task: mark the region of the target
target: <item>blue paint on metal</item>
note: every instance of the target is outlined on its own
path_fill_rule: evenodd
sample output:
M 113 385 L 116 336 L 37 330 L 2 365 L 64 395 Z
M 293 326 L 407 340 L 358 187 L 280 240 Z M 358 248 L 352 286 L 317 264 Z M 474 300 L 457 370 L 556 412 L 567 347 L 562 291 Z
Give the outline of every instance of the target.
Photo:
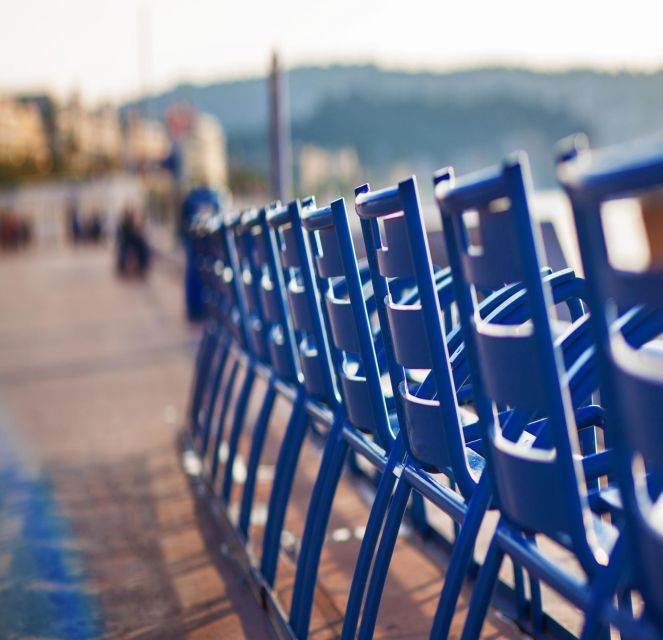
M 573 203 L 589 287 L 568 268 L 557 272 L 542 266 L 539 231 L 529 215 L 527 159 L 523 154 L 511 157 L 502 165 L 457 179 L 449 168 L 435 174 L 434 183 L 450 267 L 442 270 L 432 264 L 415 178 L 377 191 L 358 186 L 355 204 L 367 250 L 367 262 L 357 262 L 344 200 L 319 208 L 313 198 L 246 211 L 212 223 L 197 237 L 195 262 L 206 288 L 205 298 L 212 320 L 199 354 L 192 396 L 192 430 L 204 459 L 209 455 L 206 443 L 212 439 L 212 483 L 217 475 L 224 426 L 211 433 L 217 395 L 222 394 L 221 417 L 229 411 L 238 370 L 247 369 L 230 432 L 222 499 L 229 503 L 233 479 L 232 472 L 255 376 L 267 381 L 267 394 L 252 433 L 246 482 L 239 517 L 239 537 L 247 543 L 259 465 L 275 400 L 280 395 L 293 403 L 285 435 L 280 441 L 260 561 L 254 570 L 265 593 L 272 594 L 285 518 L 304 438 L 325 442 L 322 460 L 310 499 L 297 565 L 291 609 L 286 623 L 295 638 L 307 638 L 321 552 L 338 482 L 347 459 L 368 461 L 378 473 L 377 489 L 356 565 L 343 627 L 343 638 L 372 638 L 397 534 L 411 498 L 410 517 L 421 534 L 440 537 L 427 520 L 424 499 L 458 522 L 448 570 L 431 633 L 432 638 L 447 638 L 461 587 L 472 565 L 475 540 L 487 509 L 496 509 L 501 516 L 474 590 L 463 638 L 478 637 L 505 557 L 516 567 L 512 604 L 519 624 L 537 636 L 550 632 L 565 638 L 570 634 L 542 610 L 540 580 L 587 613 L 584 637 L 607 637 L 608 622 L 636 638 L 656 638 L 663 588 L 653 568 L 662 551 L 634 486 L 644 482 L 652 500 L 660 497 L 662 463 L 655 430 L 660 403 L 660 364 L 646 365 L 639 356 L 620 368 L 613 336 L 618 332 L 634 353 L 663 330 L 661 270 L 636 275 L 612 272 L 601 244 L 600 207 L 604 201 L 657 188 L 663 183 L 663 148 L 655 146 L 622 158 L 621 152 L 593 157 L 577 143 L 561 155 L 560 173 Z M 574 555 L 585 573 L 585 585 L 536 546 L 536 534 L 547 535 Z M 573 325 L 559 338 L 552 333 L 551 308 L 563 304 Z M 629 589 L 641 590 L 647 605 L 643 619 L 634 620 Z M 638 452 L 651 469 L 634 478 L 630 455 Z M 467 228 L 466 212 L 476 211 L 480 233 Z M 607 407 L 591 403 L 599 384 Z M 618 481 L 625 505 L 609 498 Z M 474 405 L 478 419 L 462 414 L 465 403 Z M 611 297 L 619 301 L 617 317 L 605 301 Z M 607 512 L 624 530 L 599 519 Z M 600 431 L 608 449 L 597 452 Z M 435 480 L 438 472 L 448 476 L 448 486 Z M 628 548 L 639 558 L 635 566 L 628 559 Z M 611 483 L 604 492 L 601 476 Z M 635 425 L 626 435 L 624 423 Z

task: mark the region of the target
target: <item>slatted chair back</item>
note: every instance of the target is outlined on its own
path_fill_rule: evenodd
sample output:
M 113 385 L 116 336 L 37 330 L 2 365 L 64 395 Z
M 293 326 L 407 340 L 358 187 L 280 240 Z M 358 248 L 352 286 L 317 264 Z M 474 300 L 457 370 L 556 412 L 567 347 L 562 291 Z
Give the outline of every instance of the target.
M 212 259 L 210 266 L 218 292 L 217 301 L 217 308 L 223 324 L 240 346 L 247 349 L 248 345 L 245 323 L 246 310 L 240 284 L 237 277 L 238 269 L 236 258 L 232 251 L 231 233 L 221 213 L 209 222 L 209 248 Z
M 267 223 L 272 229 L 272 236 L 275 248 L 278 254 L 285 294 L 287 298 L 304 385 L 310 396 L 332 407 L 338 405 L 338 397 L 329 346 L 324 328 L 322 311 L 309 251 L 301 224 L 301 206 L 299 201 L 293 201 L 286 206 L 274 207 L 267 212 Z
M 277 261 L 276 248 L 266 220 L 267 211 L 279 208 L 281 203 L 273 203 L 266 209 L 252 209 L 243 213 L 241 223 L 246 232 L 251 236 L 252 265 L 259 276 L 258 288 L 271 364 L 275 372 L 281 379 L 293 383 L 299 383 L 299 370 L 294 347 L 294 336 L 285 298 L 283 275 Z
M 663 171 L 663 143 L 632 148 L 619 148 L 601 153 L 591 153 L 585 138 L 581 137 L 566 145 L 559 161 L 559 177 L 571 200 L 583 263 L 589 286 L 592 315 L 602 357 L 602 368 L 607 388 L 606 401 L 613 419 L 610 424 L 622 462 L 620 480 L 632 542 L 631 550 L 637 574 L 635 582 L 644 595 L 647 611 L 663 630 L 663 576 L 658 568 L 663 551 L 663 520 L 660 515 L 663 502 L 663 442 L 660 431 L 661 404 L 663 400 L 663 356 L 659 343 L 647 341 L 663 331 L 663 265 L 657 251 L 661 243 Z M 633 245 L 631 258 L 650 254 L 649 259 L 635 265 L 620 263 L 615 253 L 615 236 L 610 242 L 610 205 L 621 220 L 619 243 L 629 242 L 629 205 L 639 205 L 643 220 L 644 237 Z M 625 321 L 635 314 L 645 315 L 644 332 L 637 340 L 624 334 Z
M 232 249 L 236 257 L 236 277 L 240 280 L 243 298 L 246 310 L 245 322 L 249 348 L 258 359 L 266 363 L 270 362 L 269 356 L 267 326 L 265 320 L 259 288 L 261 275 L 254 261 L 253 250 L 253 238 L 249 228 L 242 225 L 242 218 L 243 212 L 236 212 L 228 215 L 227 224 L 231 232 Z
M 482 464 L 479 456 L 471 456 L 477 463 L 476 467 L 469 462 L 462 430 L 456 391 L 443 324 L 442 313 L 453 304 L 453 290 L 448 273 L 436 271 L 431 260 L 415 178 L 413 177 L 391 187 L 373 192 L 366 184 L 356 190 L 356 211 L 360 217 L 389 367 L 399 420 L 403 426 L 404 441 L 411 457 L 428 470 L 444 472 L 454 478 L 466 496 L 472 493 Z M 399 292 L 409 287 L 415 288 L 416 294 L 405 301 Z M 415 381 L 426 379 L 425 385 L 418 386 Z
M 526 157 L 519 155 L 508 159 L 503 166 L 454 181 L 451 174 L 438 180 L 436 196 L 441 213 L 472 378 L 475 404 L 479 415 L 496 502 L 504 518 L 525 533 L 543 533 L 572 550 L 588 572 L 594 570 L 601 550 L 596 546 L 592 527 L 586 528 L 588 510 L 583 472 L 577 458 L 579 445 L 571 398 L 563 374 L 562 356 L 555 346 L 550 311 L 553 306 L 552 294 L 542 278 L 541 263 L 542 250 L 539 228 L 532 222 L 528 204 L 529 175 Z M 515 282 L 521 283 L 525 292 L 528 321 L 509 324 L 495 322 L 495 313 L 482 318 L 478 308 L 482 291 Z M 536 438 L 524 430 L 526 424 L 539 417 L 548 417 L 547 429 Z M 471 240 L 468 227 L 468 212 L 478 219 L 478 233 Z M 499 410 L 510 410 L 505 420 L 498 419 Z
M 219 297 L 219 288 L 214 269 L 214 259 L 211 239 L 214 222 L 218 216 L 206 211 L 195 214 L 191 219 L 187 231 L 193 265 L 202 283 L 203 289 L 203 298 L 207 311 L 208 317 L 218 319 L 221 309 L 219 305 L 223 302 Z
M 302 211 L 302 224 L 309 237 L 309 245 L 312 249 L 319 287 L 322 294 L 330 340 L 336 349 L 337 375 L 348 420 L 357 429 L 375 435 L 385 449 L 389 449 L 396 438 L 390 422 L 387 405 L 388 399 L 382 381 L 374 344 L 377 338 L 372 329 L 365 300 L 372 298 L 370 284 L 363 286 L 348 219 L 345 202 L 342 198 L 335 201 L 329 207 L 317 208 L 314 199 L 308 198 Z

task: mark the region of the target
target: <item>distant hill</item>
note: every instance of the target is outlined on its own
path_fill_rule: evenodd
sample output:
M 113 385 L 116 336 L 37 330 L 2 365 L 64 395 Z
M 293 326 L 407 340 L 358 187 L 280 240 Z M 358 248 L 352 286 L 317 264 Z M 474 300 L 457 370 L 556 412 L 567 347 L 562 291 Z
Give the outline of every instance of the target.
M 578 130 L 585 130 L 596 144 L 610 144 L 663 131 L 663 73 L 602 72 L 590 70 L 549 72 L 504 68 L 483 68 L 442 73 L 390 71 L 371 66 L 298 67 L 287 73 L 294 144 L 314 143 L 327 148 L 355 145 L 368 174 L 383 174 L 389 167 L 405 165 L 419 171 L 450 162 L 463 171 L 497 160 L 507 152 L 522 147 L 530 153 L 537 181 L 546 186 L 553 182 L 551 145 L 559 138 Z M 267 89 L 264 77 L 205 85 L 181 85 L 146 101 L 151 115 L 162 116 L 168 103 L 185 101 L 218 117 L 227 132 L 232 160 L 265 169 L 266 155 Z

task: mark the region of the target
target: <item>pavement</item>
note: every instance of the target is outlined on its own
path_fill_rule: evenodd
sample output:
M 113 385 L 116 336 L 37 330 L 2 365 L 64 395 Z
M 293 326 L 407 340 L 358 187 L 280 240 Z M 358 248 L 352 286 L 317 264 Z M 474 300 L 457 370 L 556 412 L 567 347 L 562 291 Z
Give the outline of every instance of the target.
M 271 628 L 232 559 L 223 554 L 218 532 L 193 496 L 179 463 L 176 436 L 183 422 L 198 331 L 183 321 L 180 284 L 170 272 L 155 271 L 146 282 L 122 282 L 113 275 L 111 253 L 103 249 L 85 249 L 0 256 L 0 518 L 0 638 L 270 638 Z
M 275 636 L 267 616 L 253 595 L 228 540 L 183 472 L 176 438 L 184 422 L 198 331 L 183 319 L 181 284 L 176 271 L 157 266 L 145 281 L 122 281 L 113 274 L 111 252 L 103 248 L 81 248 L 0 255 L 0 608 L 0 638 L 245 638 L 258 640 Z M 430 627 L 443 580 L 445 563 L 404 526 L 398 541 L 376 627 L 376 638 L 425 638 Z M 370 505 L 351 477 L 341 481 L 321 562 L 310 636 L 316 640 L 338 637 L 353 568 Z M 280 559 L 275 588 L 287 611 L 294 577 L 294 549 L 301 533 L 308 499 L 320 459 L 320 447 L 311 441 L 305 445 L 285 523 L 285 550 Z M 250 552 L 258 556 L 273 468 L 288 406 L 281 406 L 270 430 L 259 474 Z M 513 624 L 491 610 L 483 638 L 522 638 Z M 470 592 L 464 591 L 451 637 L 459 636 Z M 242 472 L 237 470 L 232 502 L 236 505 L 241 492 Z M 240 468 L 248 447 L 248 433 L 240 445 Z M 259 393 L 249 407 L 254 414 L 260 407 Z M 433 514 L 444 528 L 451 526 L 442 516 Z M 485 551 L 486 533 L 477 553 Z

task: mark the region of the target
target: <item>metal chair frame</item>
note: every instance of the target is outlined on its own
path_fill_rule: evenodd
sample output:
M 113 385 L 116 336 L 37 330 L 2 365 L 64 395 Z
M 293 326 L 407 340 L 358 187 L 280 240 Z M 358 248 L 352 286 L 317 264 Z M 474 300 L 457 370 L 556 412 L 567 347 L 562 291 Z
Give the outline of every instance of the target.
M 472 375 L 476 406 L 482 430 L 488 473 L 501 518 L 475 586 L 463 638 L 478 637 L 504 555 L 525 567 L 532 578 L 544 581 L 578 605 L 577 580 L 559 569 L 537 549 L 533 534 L 547 535 L 576 555 L 590 581 L 597 573 L 602 548 L 597 545 L 593 530 L 586 527 L 590 506 L 580 483 L 586 478 L 608 473 L 612 459 L 610 452 L 590 453 L 579 465 L 577 457 L 580 453 L 578 431 L 581 427 L 574 414 L 575 401 L 569 387 L 574 375 L 573 367 L 563 376 L 564 362 L 559 343 L 553 337 L 549 314 L 554 301 L 549 288 L 540 276 L 538 228 L 531 222 L 527 201 L 528 176 L 525 159 L 516 155 L 498 169 L 471 175 L 455 184 L 451 173 L 436 185 L 436 196 L 443 219 L 447 249 L 454 276 L 459 312 Z M 509 326 L 477 313 L 476 291 L 503 280 L 517 280 L 524 283 L 531 320 L 528 325 Z M 478 210 L 482 226 L 482 247 L 471 246 L 463 217 L 467 210 Z M 529 442 L 520 440 L 523 425 L 533 416 L 546 417 L 546 427 Z M 497 405 L 515 408 L 507 422 L 497 420 Z M 534 608 L 533 630 L 541 634 L 545 618 Z M 502 252 L 505 241 L 518 248 L 518 254 L 505 256 Z M 586 358 L 579 358 L 580 366 L 586 366 Z M 511 367 L 503 369 L 508 357 Z M 594 424 L 601 425 L 601 415 Z
M 661 527 L 653 515 L 654 504 L 660 497 L 663 460 L 659 434 L 656 428 L 663 389 L 663 360 L 657 352 L 646 349 L 647 342 L 663 333 L 663 270 L 651 265 L 642 272 L 627 271 L 612 265 L 602 220 L 602 205 L 609 201 L 642 195 L 663 185 L 663 147 L 659 144 L 630 149 L 626 147 L 595 153 L 591 152 L 585 136 L 575 136 L 561 144 L 558 159 L 558 175 L 571 201 L 584 269 L 590 285 L 589 299 L 601 366 L 602 382 L 605 387 L 610 431 L 615 443 L 617 476 L 624 508 L 619 553 L 613 553 L 600 586 L 591 593 L 583 636 L 589 638 L 605 631 L 604 625 L 611 623 L 635 638 L 663 637 L 663 583 L 657 567 L 663 550 Z M 625 583 L 641 592 L 645 605 L 645 614 L 639 621 L 624 615 L 624 608 L 614 607 L 614 598 Z M 642 318 L 642 331 L 635 337 L 624 330 L 637 317 Z M 642 469 L 636 469 L 633 462 L 642 460 Z

